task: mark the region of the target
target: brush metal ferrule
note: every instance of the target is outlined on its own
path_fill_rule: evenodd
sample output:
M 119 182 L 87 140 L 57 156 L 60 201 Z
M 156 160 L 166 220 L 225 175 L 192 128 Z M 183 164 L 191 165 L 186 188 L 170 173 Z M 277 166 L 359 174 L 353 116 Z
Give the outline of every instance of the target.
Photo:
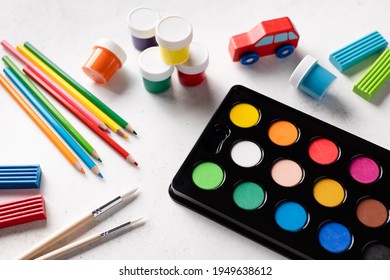
M 120 196 L 118 196 L 105 204 L 97 208 L 93 211 L 92 210 L 92 214 L 95 218 L 112 208 L 121 202 L 122 202 L 122 197 Z
M 120 230 L 126 228 L 132 224 L 132 221 L 127 221 L 129 222 L 126 222 L 120 225 L 110 229 L 100 234 L 102 238 L 103 237 L 104 237 L 114 233 L 115 232 Z

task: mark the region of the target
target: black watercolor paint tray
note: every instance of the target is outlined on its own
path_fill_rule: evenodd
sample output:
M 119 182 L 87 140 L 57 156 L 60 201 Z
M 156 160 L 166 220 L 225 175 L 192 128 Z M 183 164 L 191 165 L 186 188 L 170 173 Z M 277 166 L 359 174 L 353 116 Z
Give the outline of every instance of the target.
M 291 259 L 388 259 L 390 255 L 390 234 L 388 208 L 390 204 L 390 151 L 308 115 L 242 86 L 238 85 L 231 89 L 217 110 L 173 179 L 168 192 L 174 200 L 264 245 Z M 242 167 L 232 159 L 232 147 L 242 140 L 252 142 L 260 147 L 261 155 L 259 162 L 251 167 Z M 271 140 L 270 126 L 279 121 L 286 121 L 294 125 L 299 135 L 294 142 L 284 146 Z M 302 179 L 293 186 L 281 186 L 286 182 L 278 178 L 284 174 L 278 174 L 276 166 L 281 160 L 291 160 L 298 164 L 302 172 Z M 231 110 L 240 104 L 248 104 L 259 110 L 259 120 L 248 127 L 238 126 Z M 215 176 L 208 177 L 207 163 L 213 163 L 223 171 L 223 178 L 217 187 L 208 190 L 204 189 L 203 182 L 213 181 Z M 330 140 L 337 148 L 337 158 L 328 163 L 329 156 L 319 140 Z M 328 185 L 337 190 L 337 184 L 333 185 L 334 181 L 341 186 L 344 196 L 338 204 L 329 206 L 338 195 L 329 196 Z M 263 199 L 258 208 L 248 210 L 242 207 L 252 207 L 253 203 L 261 201 L 261 192 L 254 192 L 248 198 L 249 182 L 258 185 L 263 192 Z M 319 181 L 329 183 L 317 188 Z M 306 213 L 306 222 L 300 224 L 305 215 L 301 213 Z M 316 154 L 324 157 L 323 161 L 317 158 Z

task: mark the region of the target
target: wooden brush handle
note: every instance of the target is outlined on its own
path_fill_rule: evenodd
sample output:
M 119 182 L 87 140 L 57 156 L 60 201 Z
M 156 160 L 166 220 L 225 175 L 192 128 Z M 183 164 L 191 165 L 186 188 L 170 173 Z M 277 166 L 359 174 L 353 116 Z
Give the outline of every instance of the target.
M 74 251 L 84 247 L 88 246 L 97 242 L 101 239 L 101 235 L 98 233 L 93 235 L 86 238 L 84 238 L 69 244 L 65 246 L 55 250 L 37 258 L 35 259 L 38 260 L 49 260 L 58 259 L 63 256 Z
M 52 247 L 70 235 L 86 226 L 91 224 L 94 220 L 94 216 L 90 213 L 80 219 L 59 231 L 55 233 L 36 245 L 36 246 L 32 248 L 19 257 L 18 259 L 23 260 L 33 259 L 46 250 Z

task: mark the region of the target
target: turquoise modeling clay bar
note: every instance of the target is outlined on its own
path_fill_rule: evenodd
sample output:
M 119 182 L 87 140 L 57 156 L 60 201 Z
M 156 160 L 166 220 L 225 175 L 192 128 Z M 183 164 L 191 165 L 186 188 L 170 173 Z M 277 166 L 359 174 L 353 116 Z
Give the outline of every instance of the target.
M 362 61 L 372 55 L 385 49 L 388 43 L 384 38 L 379 32 L 375 31 L 335 52 L 330 55 L 329 60 L 340 72 L 344 72 L 344 71 Z
M 0 166 L 0 189 L 23 189 L 38 188 L 40 187 L 41 175 L 42 171 L 41 170 L 40 165 L 27 165 L 23 166 Z

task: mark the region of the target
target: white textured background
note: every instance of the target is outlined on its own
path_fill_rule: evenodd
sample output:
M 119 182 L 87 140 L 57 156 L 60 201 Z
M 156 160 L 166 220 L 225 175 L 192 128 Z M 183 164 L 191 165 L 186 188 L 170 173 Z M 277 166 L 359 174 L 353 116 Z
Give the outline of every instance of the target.
M 238 1 L 174 0 L 160 1 L 90 0 L 86 1 L 42 0 L 2 0 L 0 6 L 0 37 L 15 45 L 29 41 L 134 126 L 139 136 L 125 140 L 116 135 L 112 136 L 135 156 L 140 165 L 138 169 L 131 166 L 62 107 L 58 107 L 94 146 L 104 161 L 98 166 L 105 177 L 102 181 L 88 170 L 84 176 L 75 171 L 53 145 L 4 90 L 0 88 L 0 165 L 40 164 L 43 170 L 43 177 L 40 191 L 0 191 L 0 203 L 40 193 L 45 196 L 48 222 L 36 222 L 0 230 L 0 259 L 12 259 L 46 236 L 68 224 L 76 218 L 132 187 L 137 186 L 142 190 L 139 198 L 123 209 L 99 223 L 91 232 L 113 226 L 129 218 L 143 215 L 150 219 L 145 226 L 111 240 L 103 245 L 79 252 L 70 257 L 74 259 L 281 259 L 281 256 L 173 202 L 168 194 L 168 185 L 215 110 L 232 85 L 241 84 L 265 94 L 275 99 L 389 149 L 390 145 L 390 107 L 389 84 L 380 91 L 370 104 L 352 92 L 353 85 L 368 68 L 369 63 L 363 63 L 359 69 L 347 75 L 341 74 L 328 61 L 329 54 L 371 32 L 377 30 L 390 41 L 389 11 L 390 2 L 382 0 L 304 1 L 276 1 L 244 0 Z M 127 12 L 140 5 L 152 7 L 162 16 L 177 15 L 187 18 L 193 24 L 194 40 L 207 46 L 211 54 L 206 83 L 194 88 L 185 88 L 180 85 L 174 72 L 171 90 L 161 95 L 152 95 L 144 90 L 137 63 L 138 53 L 133 47 L 126 23 Z M 299 46 L 293 55 L 283 61 L 273 57 L 262 58 L 255 66 L 247 68 L 232 62 L 227 50 L 229 37 L 248 30 L 261 21 L 288 15 L 301 35 Z M 108 37 L 120 44 L 127 52 L 128 58 L 122 70 L 104 87 L 94 85 L 80 70 L 90 53 L 94 42 L 101 37 Z M 288 82 L 291 73 L 306 53 L 318 58 L 320 64 L 339 77 L 322 102 L 318 102 L 293 88 Z M 0 48 L 0 56 L 8 54 Z

